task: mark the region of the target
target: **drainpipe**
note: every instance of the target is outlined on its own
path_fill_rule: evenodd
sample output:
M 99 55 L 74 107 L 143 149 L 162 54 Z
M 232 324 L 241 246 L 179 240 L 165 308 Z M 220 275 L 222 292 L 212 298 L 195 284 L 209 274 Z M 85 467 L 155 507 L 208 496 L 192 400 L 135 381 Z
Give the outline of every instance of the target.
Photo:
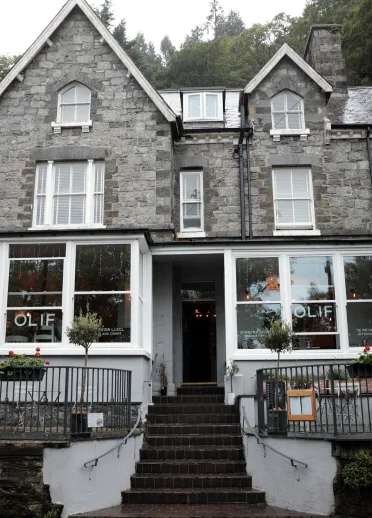
M 246 240 L 246 235 L 245 212 L 245 196 L 244 173 L 244 162 L 243 147 L 243 143 L 245 128 L 245 111 L 243 103 L 240 108 L 241 123 L 241 127 L 239 139 L 239 166 L 240 188 L 240 202 L 241 224 L 241 240 L 244 241 Z
M 369 126 L 368 125 L 367 130 L 366 136 L 367 144 L 368 157 L 369 163 L 369 171 L 371 179 L 372 182 L 372 164 L 371 151 L 370 140 L 370 136 L 371 130 Z
M 248 136 L 246 136 L 246 146 L 245 144 L 246 152 L 247 174 L 248 199 L 248 205 L 249 227 L 249 240 L 253 240 L 253 236 L 252 207 L 251 184 L 251 173 L 250 158 L 249 139 L 249 135 L 252 135 L 252 127 L 250 127 Z

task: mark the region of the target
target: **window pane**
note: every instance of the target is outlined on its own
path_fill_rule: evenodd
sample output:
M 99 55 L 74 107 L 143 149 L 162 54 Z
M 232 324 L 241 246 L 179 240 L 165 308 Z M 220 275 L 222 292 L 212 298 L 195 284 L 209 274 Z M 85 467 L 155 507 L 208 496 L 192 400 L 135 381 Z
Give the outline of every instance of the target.
M 69 224 L 83 224 L 85 221 L 85 195 L 76 195 L 71 197 L 71 204 L 70 219 Z
M 16 307 L 41 306 L 60 306 L 62 303 L 63 259 L 56 259 L 54 260 L 10 260 L 9 271 L 8 300 L 8 306 Z
M 45 196 L 38 196 L 36 200 L 36 206 L 35 211 L 36 209 L 36 225 L 42 225 L 44 224 L 45 206 Z
M 76 120 L 79 122 L 85 122 L 89 121 L 90 115 L 90 105 L 77 105 L 76 110 L 77 111 Z
M 75 165 L 71 166 L 72 178 L 71 192 L 74 193 L 84 193 L 85 191 L 86 164 L 73 164 Z
M 310 195 L 309 183 L 308 170 L 304 169 L 292 169 L 293 195 L 295 197 L 309 197 Z
M 288 117 L 287 115 L 288 121 L 288 129 L 301 129 L 302 126 L 301 121 L 301 115 L 298 113 L 288 113 Z
M 293 350 L 308 350 L 331 349 L 339 349 L 340 347 L 339 335 L 298 335 L 293 344 Z
M 308 303 L 304 304 L 294 304 L 291 306 L 293 331 L 298 333 L 303 332 L 308 332 L 312 333 L 319 332 L 333 332 L 337 331 L 336 318 L 336 307 L 334 303 Z
M 15 342 L 33 342 L 40 343 L 61 342 L 62 336 L 62 310 L 54 309 L 49 311 L 41 310 L 7 310 L 6 333 L 5 341 L 10 343 Z
M 90 90 L 86 87 L 82 85 L 76 85 L 76 101 L 79 103 L 89 103 L 90 101 Z
M 183 205 L 183 227 L 186 228 L 197 228 L 197 229 L 201 228 L 200 203 L 188 203 Z
M 290 257 L 291 287 L 292 300 L 334 300 L 334 285 L 333 262 L 332 258 L 328 256 L 292 257 Z
M 293 210 L 293 202 L 289 200 L 283 201 L 285 200 L 277 200 L 276 205 L 276 213 L 277 223 L 278 225 L 283 224 L 290 224 L 294 223 Z
M 372 299 L 372 256 L 355 256 L 353 257 L 345 257 L 344 260 L 346 291 L 347 297 L 349 300 L 360 299 Z
M 104 189 L 104 164 L 103 162 L 101 163 L 99 162 L 94 164 L 95 174 L 95 183 L 94 192 L 99 193 L 103 193 Z
M 273 100 L 273 110 L 276 111 L 280 111 L 284 112 L 286 108 L 285 105 L 285 94 L 278 94 Z
M 9 248 L 9 258 L 31 258 L 54 257 L 65 257 L 66 249 L 66 245 L 64 244 L 54 243 L 56 244 L 44 244 L 10 245 Z
M 59 164 L 55 166 L 55 173 L 54 192 L 59 194 L 64 193 L 70 193 L 70 186 L 71 166 L 67 164 Z
M 189 95 L 188 98 L 188 117 L 191 118 L 200 118 L 201 116 L 201 95 L 199 94 L 197 95 Z
M 347 306 L 348 334 L 349 332 L 349 345 L 352 347 L 359 347 L 372 344 L 372 302 L 364 302 L 362 303 L 348 303 Z
M 101 336 L 99 337 L 98 342 L 130 342 L 131 330 L 131 303 L 129 294 L 109 294 L 107 295 L 75 295 L 75 309 L 74 307 L 75 316 L 80 314 L 80 310 L 85 314 L 88 304 L 90 311 L 97 314 L 102 320 Z
M 289 92 L 287 94 L 287 109 L 289 112 L 292 111 L 301 111 L 301 99 Z
M 71 86 L 71 88 L 70 88 L 61 95 L 61 102 L 64 103 L 75 103 L 76 99 L 75 98 L 75 86 Z
M 55 196 L 53 203 L 53 224 L 58 225 L 69 224 L 70 212 L 70 196 Z
M 238 305 L 237 310 L 238 349 L 250 349 L 263 348 L 261 341 L 261 334 L 264 329 L 269 327 L 270 321 L 274 318 L 279 319 L 281 316 L 281 308 L 279 304 L 246 304 L 242 305 Z
M 188 174 L 182 173 L 183 181 L 183 198 L 186 202 L 186 200 L 201 200 L 200 183 L 200 173 L 186 173 Z
M 61 122 L 75 122 L 75 105 L 64 105 L 66 106 L 61 106 Z
M 95 224 L 99 224 L 103 223 L 103 203 L 104 199 L 103 195 L 99 194 L 94 196 L 94 216 L 93 221 Z
M 181 283 L 181 300 L 197 300 L 204 299 L 215 300 L 216 296 L 215 291 L 215 286 L 214 282 L 196 282 L 194 283 L 191 282 L 187 283 Z
M 310 201 L 308 200 L 295 200 L 293 201 L 294 211 L 294 220 L 296 224 L 303 223 L 309 224 L 312 223 L 311 220 L 311 212 Z
M 205 98 L 206 102 L 205 110 L 206 112 L 205 114 L 206 118 L 217 118 L 218 116 L 218 95 L 216 94 L 206 94 Z
M 130 245 L 118 244 L 108 244 L 106 245 L 78 245 L 76 248 L 76 264 L 75 287 L 76 291 L 130 291 L 130 266 L 131 252 Z
M 47 164 L 43 164 L 38 166 L 37 173 L 37 178 L 36 193 L 39 194 L 45 194 L 46 190 L 46 182 L 48 165 Z
M 274 129 L 286 129 L 286 117 L 285 113 L 274 113 Z
M 245 259 L 241 258 L 236 260 L 237 298 L 238 301 L 276 301 L 280 300 L 280 289 L 279 266 L 279 262 L 278 258 L 253 258 Z
M 292 198 L 292 175 L 291 170 L 287 169 L 279 169 L 275 170 L 274 174 L 276 190 L 276 196 L 279 198 Z

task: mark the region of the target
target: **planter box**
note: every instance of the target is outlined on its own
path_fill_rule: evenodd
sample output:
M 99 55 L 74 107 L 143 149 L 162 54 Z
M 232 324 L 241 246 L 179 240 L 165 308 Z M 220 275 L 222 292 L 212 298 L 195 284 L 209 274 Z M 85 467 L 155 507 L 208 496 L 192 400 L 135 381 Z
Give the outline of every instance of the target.
M 372 378 L 372 365 L 366 364 L 357 363 L 353 363 L 349 365 L 346 368 L 352 378 Z
M 0 371 L 0 380 L 5 381 L 42 381 L 46 371 L 46 369 L 42 367 L 25 368 L 19 367 L 6 367 Z

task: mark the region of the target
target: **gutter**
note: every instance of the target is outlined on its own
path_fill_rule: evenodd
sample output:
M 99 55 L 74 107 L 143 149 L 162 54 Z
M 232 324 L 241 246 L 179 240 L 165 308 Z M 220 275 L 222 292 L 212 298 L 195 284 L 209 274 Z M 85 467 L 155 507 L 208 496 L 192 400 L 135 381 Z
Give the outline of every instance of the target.
M 246 151 L 247 169 L 247 173 L 248 195 L 248 206 L 249 228 L 249 240 L 252 241 L 253 239 L 253 212 L 252 207 L 251 184 L 252 181 L 251 176 L 250 156 L 249 141 L 249 135 L 252 135 L 252 127 L 250 127 L 248 136 L 246 136 Z
M 372 163 L 371 150 L 371 146 L 370 142 L 371 140 L 370 138 L 371 130 L 370 126 L 367 127 L 366 138 L 367 147 L 369 166 L 369 171 L 371 179 L 371 184 L 372 182 Z
M 241 124 L 239 140 L 238 149 L 239 147 L 239 167 L 240 189 L 240 205 L 241 227 L 241 240 L 244 241 L 246 240 L 246 234 L 245 211 L 245 196 L 244 173 L 244 165 L 243 144 L 245 129 L 245 110 L 243 105 L 241 105 L 240 108 Z

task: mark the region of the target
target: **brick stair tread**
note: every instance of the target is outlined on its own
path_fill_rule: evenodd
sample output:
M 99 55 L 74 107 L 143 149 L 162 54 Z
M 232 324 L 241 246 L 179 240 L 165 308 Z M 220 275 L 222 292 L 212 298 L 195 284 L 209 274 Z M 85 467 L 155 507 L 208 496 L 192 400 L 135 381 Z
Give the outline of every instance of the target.
M 245 504 L 194 505 L 150 504 L 127 504 L 124 506 L 117 506 L 100 510 L 70 516 L 70 518 L 166 518 L 325 518 L 317 515 L 296 512 L 283 509 L 266 506 L 253 506 Z
M 184 450 L 191 451 L 189 450 L 195 451 L 196 447 L 194 446 L 178 446 L 180 445 L 172 446 L 149 446 L 143 445 L 142 450 L 147 451 L 152 450 L 150 451 L 155 451 L 159 450 L 161 451 L 177 450 L 179 451 Z M 239 446 L 235 445 L 229 446 L 212 446 L 204 445 L 202 446 L 198 446 L 197 449 L 198 451 L 203 450 L 212 451 L 223 451 L 227 450 L 232 451 L 238 451 L 236 450 L 243 451 L 243 445 Z
M 169 464 L 173 465 L 186 464 L 186 465 L 191 464 L 231 464 L 242 463 L 246 464 L 246 461 L 244 459 L 238 460 L 231 460 L 225 459 L 227 460 L 215 459 L 206 460 L 200 459 L 179 459 L 181 460 L 173 459 L 158 461 L 160 460 L 149 459 L 151 460 L 144 460 L 138 461 L 138 464 L 158 464 L 165 465 Z M 163 448 L 163 449 L 168 451 L 168 448 Z M 221 448 L 222 451 L 226 448 Z M 157 448 L 160 449 L 162 448 Z
M 254 488 L 236 487 L 232 487 L 220 488 L 221 487 L 215 488 L 144 488 L 128 489 L 121 492 L 124 493 L 183 493 L 242 493 L 261 494 L 259 495 L 266 493 L 262 490 L 256 489 Z
M 161 478 L 184 479 L 184 478 L 191 479 L 195 479 L 196 475 L 194 474 L 188 474 L 158 473 L 137 473 L 133 475 L 132 474 L 132 478 Z M 251 478 L 251 476 L 245 472 L 246 473 L 208 473 L 198 474 L 197 479 L 208 479 L 212 478 L 225 479 L 241 478 L 244 477 Z

